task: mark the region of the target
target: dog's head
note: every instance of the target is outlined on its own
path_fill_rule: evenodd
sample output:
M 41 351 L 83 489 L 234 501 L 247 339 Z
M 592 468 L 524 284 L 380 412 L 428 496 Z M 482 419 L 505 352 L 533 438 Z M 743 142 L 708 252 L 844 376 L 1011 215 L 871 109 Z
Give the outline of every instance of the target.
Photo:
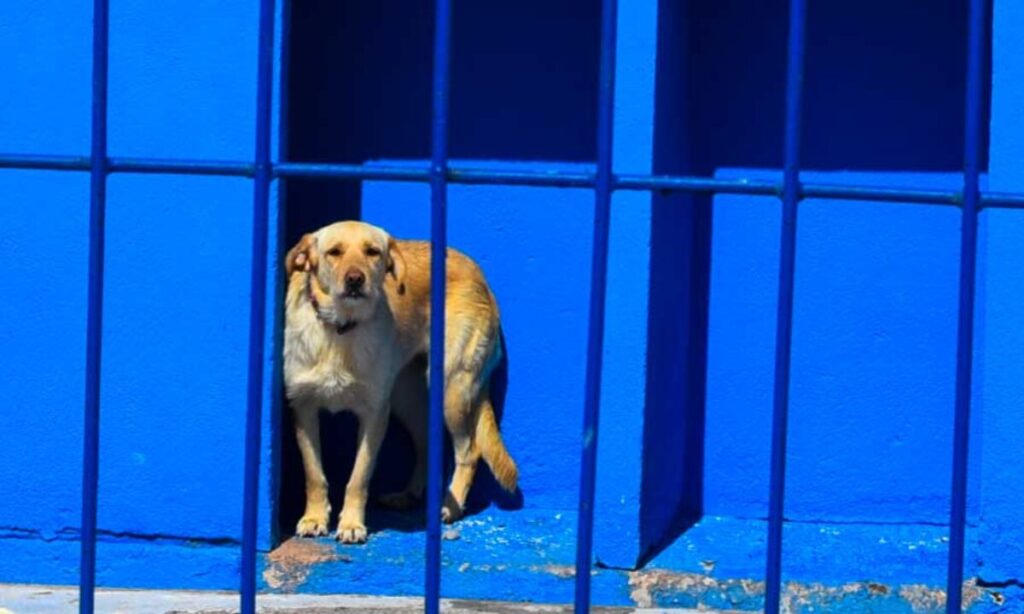
M 303 237 L 287 255 L 286 268 L 289 276 L 297 271 L 308 271 L 313 278 L 311 289 L 320 306 L 322 317 L 333 313 L 332 324 L 366 320 L 371 317 L 383 295 L 386 278 L 392 275 L 401 288 L 401 268 L 402 258 L 395 240 L 381 228 L 358 221 L 346 221 L 329 225 Z

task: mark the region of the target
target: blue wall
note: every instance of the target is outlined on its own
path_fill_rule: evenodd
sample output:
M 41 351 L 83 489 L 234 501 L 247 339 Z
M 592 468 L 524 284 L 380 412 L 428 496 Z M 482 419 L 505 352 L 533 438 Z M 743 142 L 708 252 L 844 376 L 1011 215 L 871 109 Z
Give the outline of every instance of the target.
M 843 203 L 809 200 L 802 205 L 798 243 L 799 265 L 795 298 L 787 517 L 802 520 L 945 522 L 949 483 L 955 336 L 959 213 L 956 209 L 869 203 Z M 708 466 L 707 513 L 718 515 L 764 516 L 767 511 L 767 488 L 750 488 L 751 483 L 767 484 L 768 449 L 761 441 L 770 428 L 778 251 L 779 205 L 776 199 L 722 196 L 715 198 L 708 371 Z M 873 185 L 915 185 L 955 189 L 957 176 L 898 173 L 808 173 L 807 181 Z M 719 172 L 723 176 L 778 178 L 779 174 L 747 170 Z
M 241 178 L 112 175 L 108 185 L 105 309 L 101 395 L 100 582 L 112 584 L 225 584 L 233 575 L 241 517 L 241 473 L 246 375 L 251 183 Z M 6 415 L 0 476 L 8 503 L 0 507 L 4 579 L 72 582 L 76 563 L 70 543 L 78 533 L 80 498 L 88 180 L 87 174 L 5 170 L 0 175 L 0 252 L 10 264 L 3 276 L 3 397 Z M 111 14 L 109 150 L 112 156 L 226 159 L 250 159 L 253 150 L 256 14 L 248 2 L 113 3 Z M 87 4 L 45 3 L 0 6 L 1 40 L 8 82 L 0 96 L 0 149 L 18 153 L 83 154 L 88 153 L 91 14 Z M 38 543 L 52 543 L 53 566 L 29 564 L 38 554 Z M 154 564 L 126 574 L 126 560 L 152 560 Z M 261 516 L 271 518 L 270 495 L 265 496 Z M 189 36 L 181 36 L 181 23 L 190 23 Z M 263 527 L 263 544 L 269 544 L 269 525 Z M 270 471 L 264 477 L 264 493 L 269 492 Z
M 599 460 L 596 593 L 603 602 L 630 602 L 630 577 L 619 571 L 641 565 L 726 579 L 761 579 L 766 515 L 779 205 L 773 198 L 619 194 L 614 200 Z M 892 585 L 943 585 L 950 469 L 959 220 L 954 208 L 811 200 L 802 205 L 798 245 L 785 571 L 792 580 L 838 584 L 868 578 Z M 114 175 L 110 180 L 102 403 L 100 581 L 106 585 L 230 588 L 235 584 L 246 380 L 251 183 L 246 179 Z M 449 240 L 481 263 L 501 302 L 508 358 L 501 369 L 503 433 L 522 470 L 522 500 L 499 497 L 483 475 L 461 541 L 446 544 L 445 586 L 450 595 L 569 601 L 572 585 L 557 571 L 573 561 L 593 201 L 588 190 L 452 185 Z M 88 178 L 80 173 L 0 171 L 0 346 L 0 404 L 8 409 L 0 438 L 0 581 L 74 582 L 77 562 Z M 785 2 L 645 0 L 619 14 L 615 170 L 775 179 L 780 161 Z M 805 145 L 808 180 L 852 184 L 958 188 L 963 104 L 963 2 L 813 3 L 809 24 Z M 580 169 L 593 161 L 598 25 L 595 2 L 467 4 L 456 12 L 452 152 L 463 164 L 505 168 Z M 275 138 L 292 159 L 421 165 L 428 152 L 431 6 L 339 2 L 292 2 L 290 42 L 280 60 L 292 68 Z M 249 2 L 112 3 L 110 155 L 247 160 L 252 154 L 256 12 Z M 1020 212 L 987 210 L 982 216 L 971 469 L 968 573 L 998 584 L 1019 577 L 1024 561 L 1019 458 L 1022 349 Z M 51 2 L 0 4 L 0 48 L 10 85 L 0 92 L 0 152 L 83 154 L 88 151 L 89 9 Z M 328 220 L 360 216 L 406 238 L 428 237 L 427 187 L 411 183 L 294 181 L 282 186 L 272 239 L 286 244 Z M 985 182 L 996 190 L 1023 190 L 1024 8 L 1001 0 L 994 3 L 990 134 Z M 422 518 L 371 511 L 372 544 L 345 552 L 354 562 L 325 565 L 296 590 L 384 592 L 417 592 Z M 301 471 L 275 377 L 265 385 L 261 544 L 268 550 L 287 537 L 301 506 Z M 393 428 L 374 488 L 398 485 L 410 464 L 402 432 Z M 339 486 L 350 462 L 352 421 L 332 419 L 329 471 Z M 280 326 L 276 296 L 271 296 L 267 348 Z M 267 373 L 279 371 L 271 351 Z
M 1016 211 L 986 211 L 982 217 L 980 258 L 979 315 L 976 330 L 984 351 L 976 353 L 975 365 L 978 371 L 975 400 L 979 409 L 974 421 L 976 456 L 973 482 L 981 500 L 982 523 L 977 533 L 981 562 L 978 575 L 996 581 L 1010 577 L 1020 578 L 1024 551 L 1019 535 L 1024 517 L 1024 490 L 1014 486 L 1019 483 L 1020 457 L 1016 444 L 1024 434 L 1024 415 L 1020 410 L 1023 390 L 1019 365 L 1024 364 L 1022 331 L 1021 270 L 1024 258 L 1020 237 L 1024 227 L 1024 215 Z M 994 10 L 993 29 L 997 34 L 993 50 L 993 83 L 990 163 L 992 190 L 1021 190 L 1024 186 L 1024 114 L 1024 63 L 1020 62 L 1022 42 L 1012 34 L 1024 27 L 1024 7 L 1017 3 L 998 2 Z

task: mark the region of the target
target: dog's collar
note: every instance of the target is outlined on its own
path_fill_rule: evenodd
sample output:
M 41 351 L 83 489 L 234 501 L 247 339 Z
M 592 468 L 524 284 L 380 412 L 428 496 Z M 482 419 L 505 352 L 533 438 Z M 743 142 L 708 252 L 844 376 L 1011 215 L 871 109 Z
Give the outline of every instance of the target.
M 312 280 L 313 274 L 307 275 L 307 295 L 317 317 L 325 325 L 334 327 L 338 336 L 343 335 L 356 327 L 357 321 L 349 321 L 343 324 L 332 324 L 323 319 L 320 313 L 319 304 L 313 292 L 312 285 Z

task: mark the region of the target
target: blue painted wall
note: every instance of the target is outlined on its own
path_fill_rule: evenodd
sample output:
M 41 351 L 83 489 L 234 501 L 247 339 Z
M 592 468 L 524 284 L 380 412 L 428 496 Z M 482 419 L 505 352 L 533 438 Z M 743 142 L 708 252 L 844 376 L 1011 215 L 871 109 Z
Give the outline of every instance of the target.
M 982 238 L 978 320 L 976 331 L 983 345 L 975 360 L 978 376 L 975 399 L 979 409 L 973 423 L 976 445 L 974 476 L 975 493 L 980 490 L 982 522 L 977 533 L 981 577 L 996 580 L 1011 577 L 1020 578 L 1024 553 L 1024 541 L 1017 537 L 1024 520 L 1024 490 L 1014 487 L 1021 466 L 1019 454 L 1013 442 L 1024 434 L 1024 416 L 1020 410 L 1023 388 L 1019 365 L 1024 364 L 1021 318 L 1021 266 L 1024 259 L 1020 238 L 1024 225 L 1024 215 L 1015 211 L 986 211 L 982 217 Z M 993 190 L 1021 190 L 1024 186 L 1024 105 L 1024 63 L 1020 62 L 1022 42 L 1012 34 L 1024 26 L 1024 8 L 1018 3 L 998 2 L 994 9 L 993 28 L 997 33 L 993 48 L 992 114 L 990 160 L 990 184 Z
M 109 584 L 170 583 L 203 585 L 202 579 L 233 576 L 236 540 L 240 532 L 243 424 L 246 375 L 251 186 L 247 179 L 113 175 L 108 185 L 105 315 L 101 397 L 100 580 Z M 27 565 L 39 539 L 56 544 L 51 552 L 74 551 L 59 544 L 76 537 L 80 500 L 88 177 L 82 173 L 2 171 L 0 252 L 11 265 L 3 276 L 3 396 L 6 418 L 0 476 L 8 503 L 0 507 L 5 580 L 69 581 L 76 565 L 73 557 L 52 566 Z M 111 9 L 110 88 L 110 155 L 174 158 L 243 159 L 253 156 L 256 13 L 247 2 L 114 3 Z M 45 3 L 0 6 L 1 39 L 8 83 L 0 97 L 0 149 L 21 153 L 88 153 L 91 13 L 88 4 Z M 156 543 L 165 545 L 148 574 L 125 574 L 123 563 L 151 550 Z M 261 516 L 271 518 L 271 496 L 265 496 Z M 228 571 L 211 574 L 205 558 Z M 265 472 L 263 492 L 270 493 L 270 471 Z M 263 544 L 270 545 L 269 523 L 263 529 Z M 190 24 L 188 36 L 181 36 L 183 22 Z M 208 551 L 187 544 L 217 546 Z
M 609 567 L 651 566 L 705 573 L 709 559 L 720 578 L 760 578 L 766 508 L 779 207 L 773 198 L 668 196 L 621 193 L 614 199 L 595 553 Z M 953 208 L 809 201 L 800 209 L 785 570 L 793 580 L 841 583 L 871 573 L 885 583 L 943 584 L 951 441 L 958 217 Z M 246 375 L 251 183 L 245 179 L 117 175 L 110 179 L 103 377 L 100 581 L 110 585 L 230 588 L 235 583 Z M 454 594 L 569 600 L 572 586 L 528 582 L 548 565 L 571 564 L 581 420 L 593 196 L 587 190 L 452 186 L 449 239 L 482 264 L 502 307 L 508 359 L 503 367 L 503 432 L 522 470 L 523 501 L 496 499 L 485 475 L 473 496 L 483 509 L 462 529 L 475 548 L 452 546 L 445 583 Z M 77 554 L 84 326 L 87 177 L 83 174 L 0 170 L 0 346 L 0 405 L 8 409 L 0 438 L 0 581 L 74 582 Z M 785 3 L 737 0 L 682 3 L 647 0 L 620 12 L 615 170 L 767 178 L 779 176 Z M 956 188 L 962 136 L 963 2 L 813 3 L 809 24 L 805 147 L 809 181 Z M 569 1 L 502 6 L 470 3 L 456 11 L 452 154 L 466 164 L 508 168 L 579 169 L 592 161 L 598 18 L 595 2 Z M 431 9 L 397 2 L 343 3 L 293 2 L 290 43 L 280 59 L 292 68 L 274 137 L 292 159 L 421 164 L 428 151 Z M 244 160 L 252 155 L 256 12 L 249 2 L 112 3 L 111 155 Z M 989 210 L 982 218 L 970 502 L 970 573 L 996 583 L 1019 577 L 1024 558 L 1017 443 L 1024 429 L 1018 406 L 1022 396 L 1021 213 Z M 81 6 L 0 4 L 0 52 L 10 86 L 0 92 L 0 152 L 84 154 L 88 149 L 90 12 Z M 428 236 L 427 188 L 418 184 L 295 181 L 281 187 L 273 240 L 286 244 L 328 220 L 360 216 L 408 238 Z M 1023 190 L 1024 62 L 1024 9 L 1000 0 L 994 2 L 991 105 L 986 182 L 995 190 Z M 260 539 L 268 550 L 293 527 L 301 499 L 301 473 L 277 382 L 267 378 Z M 387 529 L 348 566 L 311 580 L 305 590 L 342 590 L 361 577 L 360 591 L 415 592 L 421 572 L 404 558 L 422 546 L 418 524 L 378 515 L 370 520 Z M 375 488 L 397 485 L 409 467 L 403 434 L 393 429 Z M 332 450 L 329 473 L 346 474 L 352 423 L 341 418 L 328 429 L 344 443 Z M 474 566 L 500 564 L 514 545 L 517 575 L 460 575 L 459 556 Z M 597 594 L 608 603 L 630 600 L 626 577 L 603 570 Z M 280 318 L 272 295 L 267 344 L 271 348 Z

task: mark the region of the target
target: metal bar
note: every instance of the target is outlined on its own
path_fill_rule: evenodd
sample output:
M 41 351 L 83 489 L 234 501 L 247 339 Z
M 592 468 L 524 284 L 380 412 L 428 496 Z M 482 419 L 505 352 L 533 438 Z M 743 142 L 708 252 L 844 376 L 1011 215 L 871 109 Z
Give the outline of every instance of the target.
M 283 364 L 284 324 L 277 319 L 284 316 L 287 280 L 281 273 L 283 260 L 285 231 L 288 217 L 287 180 L 282 178 L 277 181 L 276 218 L 269 232 L 268 259 L 279 266 L 278 273 L 270 278 L 268 291 L 273 295 L 272 310 L 274 315 L 267 319 L 276 325 L 270 336 L 271 358 L 266 361 L 273 371 L 270 376 L 269 408 L 264 411 L 274 425 L 282 425 L 282 410 L 284 406 L 284 383 Z M 280 46 L 277 57 L 279 76 L 277 82 L 279 94 L 276 99 L 277 109 L 277 160 L 286 160 L 290 140 L 289 97 L 284 94 L 290 91 L 291 32 L 293 3 L 285 0 L 279 10 L 281 22 L 277 29 L 280 33 L 278 40 Z M 273 469 L 281 466 L 281 448 L 279 439 L 270 443 L 269 450 L 270 473 L 268 483 L 269 492 L 264 495 L 264 500 L 280 501 L 282 471 Z M 269 537 L 271 544 L 281 543 L 280 518 L 281 510 L 278 505 L 269 505 L 269 518 L 263 520 L 264 526 L 269 525 Z M 271 174 L 275 165 L 271 160 Z
M 193 175 L 250 176 L 254 173 L 253 163 L 233 161 L 180 160 L 139 158 L 108 158 L 106 165 L 106 173 L 143 173 Z M 92 168 L 91 157 L 0 154 L 0 169 L 60 170 L 65 171 L 86 171 Z
M 112 158 L 110 162 L 110 172 L 127 173 L 167 174 L 194 175 L 233 176 L 252 177 L 256 173 L 253 163 L 232 161 L 175 160 L 153 159 Z
M 1019 209 L 1024 208 L 1024 194 L 1016 193 L 984 192 L 980 194 L 980 208 L 1002 208 Z
M 271 124 L 273 77 L 274 16 L 275 6 L 274 0 L 261 0 L 259 17 L 254 177 L 253 184 L 253 224 L 251 270 L 249 350 L 243 497 L 241 565 L 240 576 L 240 614 L 256 614 L 256 564 L 259 475 L 262 405 L 266 288 L 269 217 L 269 194 L 272 177 L 271 154 Z
M 778 182 L 746 179 L 723 179 L 681 176 L 658 176 L 630 175 L 619 175 L 614 178 L 614 188 L 624 190 L 646 190 L 672 192 L 723 193 L 777 196 L 781 195 L 782 188 Z
M 294 162 L 284 162 L 275 165 L 274 170 L 276 176 L 281 177 L 295 178 L 299 177 L 316 178 L 361 179 L 424 182 L 431 181 L 431 171 L 429 167 L 405 167 L 367 166 L 355 164 L 310 163 Z
M 971 402 L 974 308 L 979 194 L 982 87 L 982 51 L 984 43 L 985 0 L 970 0 L 969 9 L 964 140 L 964 175 L 961 233 L 955 406 L 954 419 L 949 554 L 947 574 L 947 613 L 961 612 L 967 497 L 967 472 Z
M 958 206 L 961 201 L 961 192 L 909 188 L 867 187 L 827 184 L 807 184 L 802 186 L 802 197 L 806 199 L 811 198 L 837 200 L 896 202 L 908 204 L 929 204 Z
M 101 376 L 106 194 L 107 172 L 107 115 L 109 27 L 109 0 L 93 0 L 93 44 L 90 176 L 90 198 L 85 391 L 82 497 L 79 610 L 83 614 L 92 614 L 94 607 L 98 489 L 100 394 Z
M 622 174 L 613 176 L 612 188 L 616 190 L 781 196 L 783 190 L 781 182 L 741 178 L 729 179 L 685 176 Z M 886 202 L 898 204 L 931 204 L 960 206 L 963 196 L 962 192 L 908 187 L 856 186 L 837 184 L 805 183 L 801 185 L 801 198 Z M 308 178 L 429 182 L 432 175 L 429 167 L 372 166 L 351 164 L 284 162 L 272 165 L 272 176 L 286 178 Z M 514 171 L 448 166 L 448 183 L 479 185 L 507 185 L 541 187 L 592 188 L 596 185 L 595 173 L 556 171 Z M 241 161 L 219 161 L 134 158 L 109 158 L 108 173 L 138 173 L 233 176 L 252 176 L 256 173 L 252 163 Z M 0 154 L 0 169 L 87 171 L 91 168 L 90 157 Z M 980 208 L 1024 208 L 1024 193 L 980 192 Z
M 453 183 L 485 185 L 512 185 L 519 186 L 592 188 L 595 183 L 594 173 L 584 172 L 544 171 L 510 171 L 479 169 L 461 169 L 457 168 L 449 168 L 449 181 Z
M 424 607 L 426 614 L 438 614 L 440 610 L 441 558 L 441 533 L 440 529 L 443 482 L 442 466 L 445 368 L 444 363 L 447 232 L 447 198 L 451 24 L 451 0 L 436 0 L 434 34 L 431 163 L 430 167 L 431 209 L 431 304 L 429 372 L 428 463 L 426 508 L 427 530 L 426 539 Z
M 91 158 L 87 156 L 65 156 L 0 154 L 0 169 L 23 169 L 46 170 L 65 170 L 88 171 L 92 168 Z
M 784 170 L 777 320 L 770 479 L 768 537 L 766 564 L 766 594 L 765 609 L 767 614 L 778 614 L 780 603 L 785 480 L 793 306 L 798 205 L 801 197 L 800 178 L 800 152 L 806 0 L 790 0 L 789 31 L 786 86 Z
M 591 288 L 588 325 L 588 351 L 585 380 L 584 405 L 579 492 L 575 587 L 575 613 L 584 614 L 590 611 L 592 547 L 597 454 L 604 331 L 611 202 L 613 191 L 613 150 L 617 23 L 617 0 L 603 0 L 601 34 L 597 133 L 597 156 L 591 277 Z

